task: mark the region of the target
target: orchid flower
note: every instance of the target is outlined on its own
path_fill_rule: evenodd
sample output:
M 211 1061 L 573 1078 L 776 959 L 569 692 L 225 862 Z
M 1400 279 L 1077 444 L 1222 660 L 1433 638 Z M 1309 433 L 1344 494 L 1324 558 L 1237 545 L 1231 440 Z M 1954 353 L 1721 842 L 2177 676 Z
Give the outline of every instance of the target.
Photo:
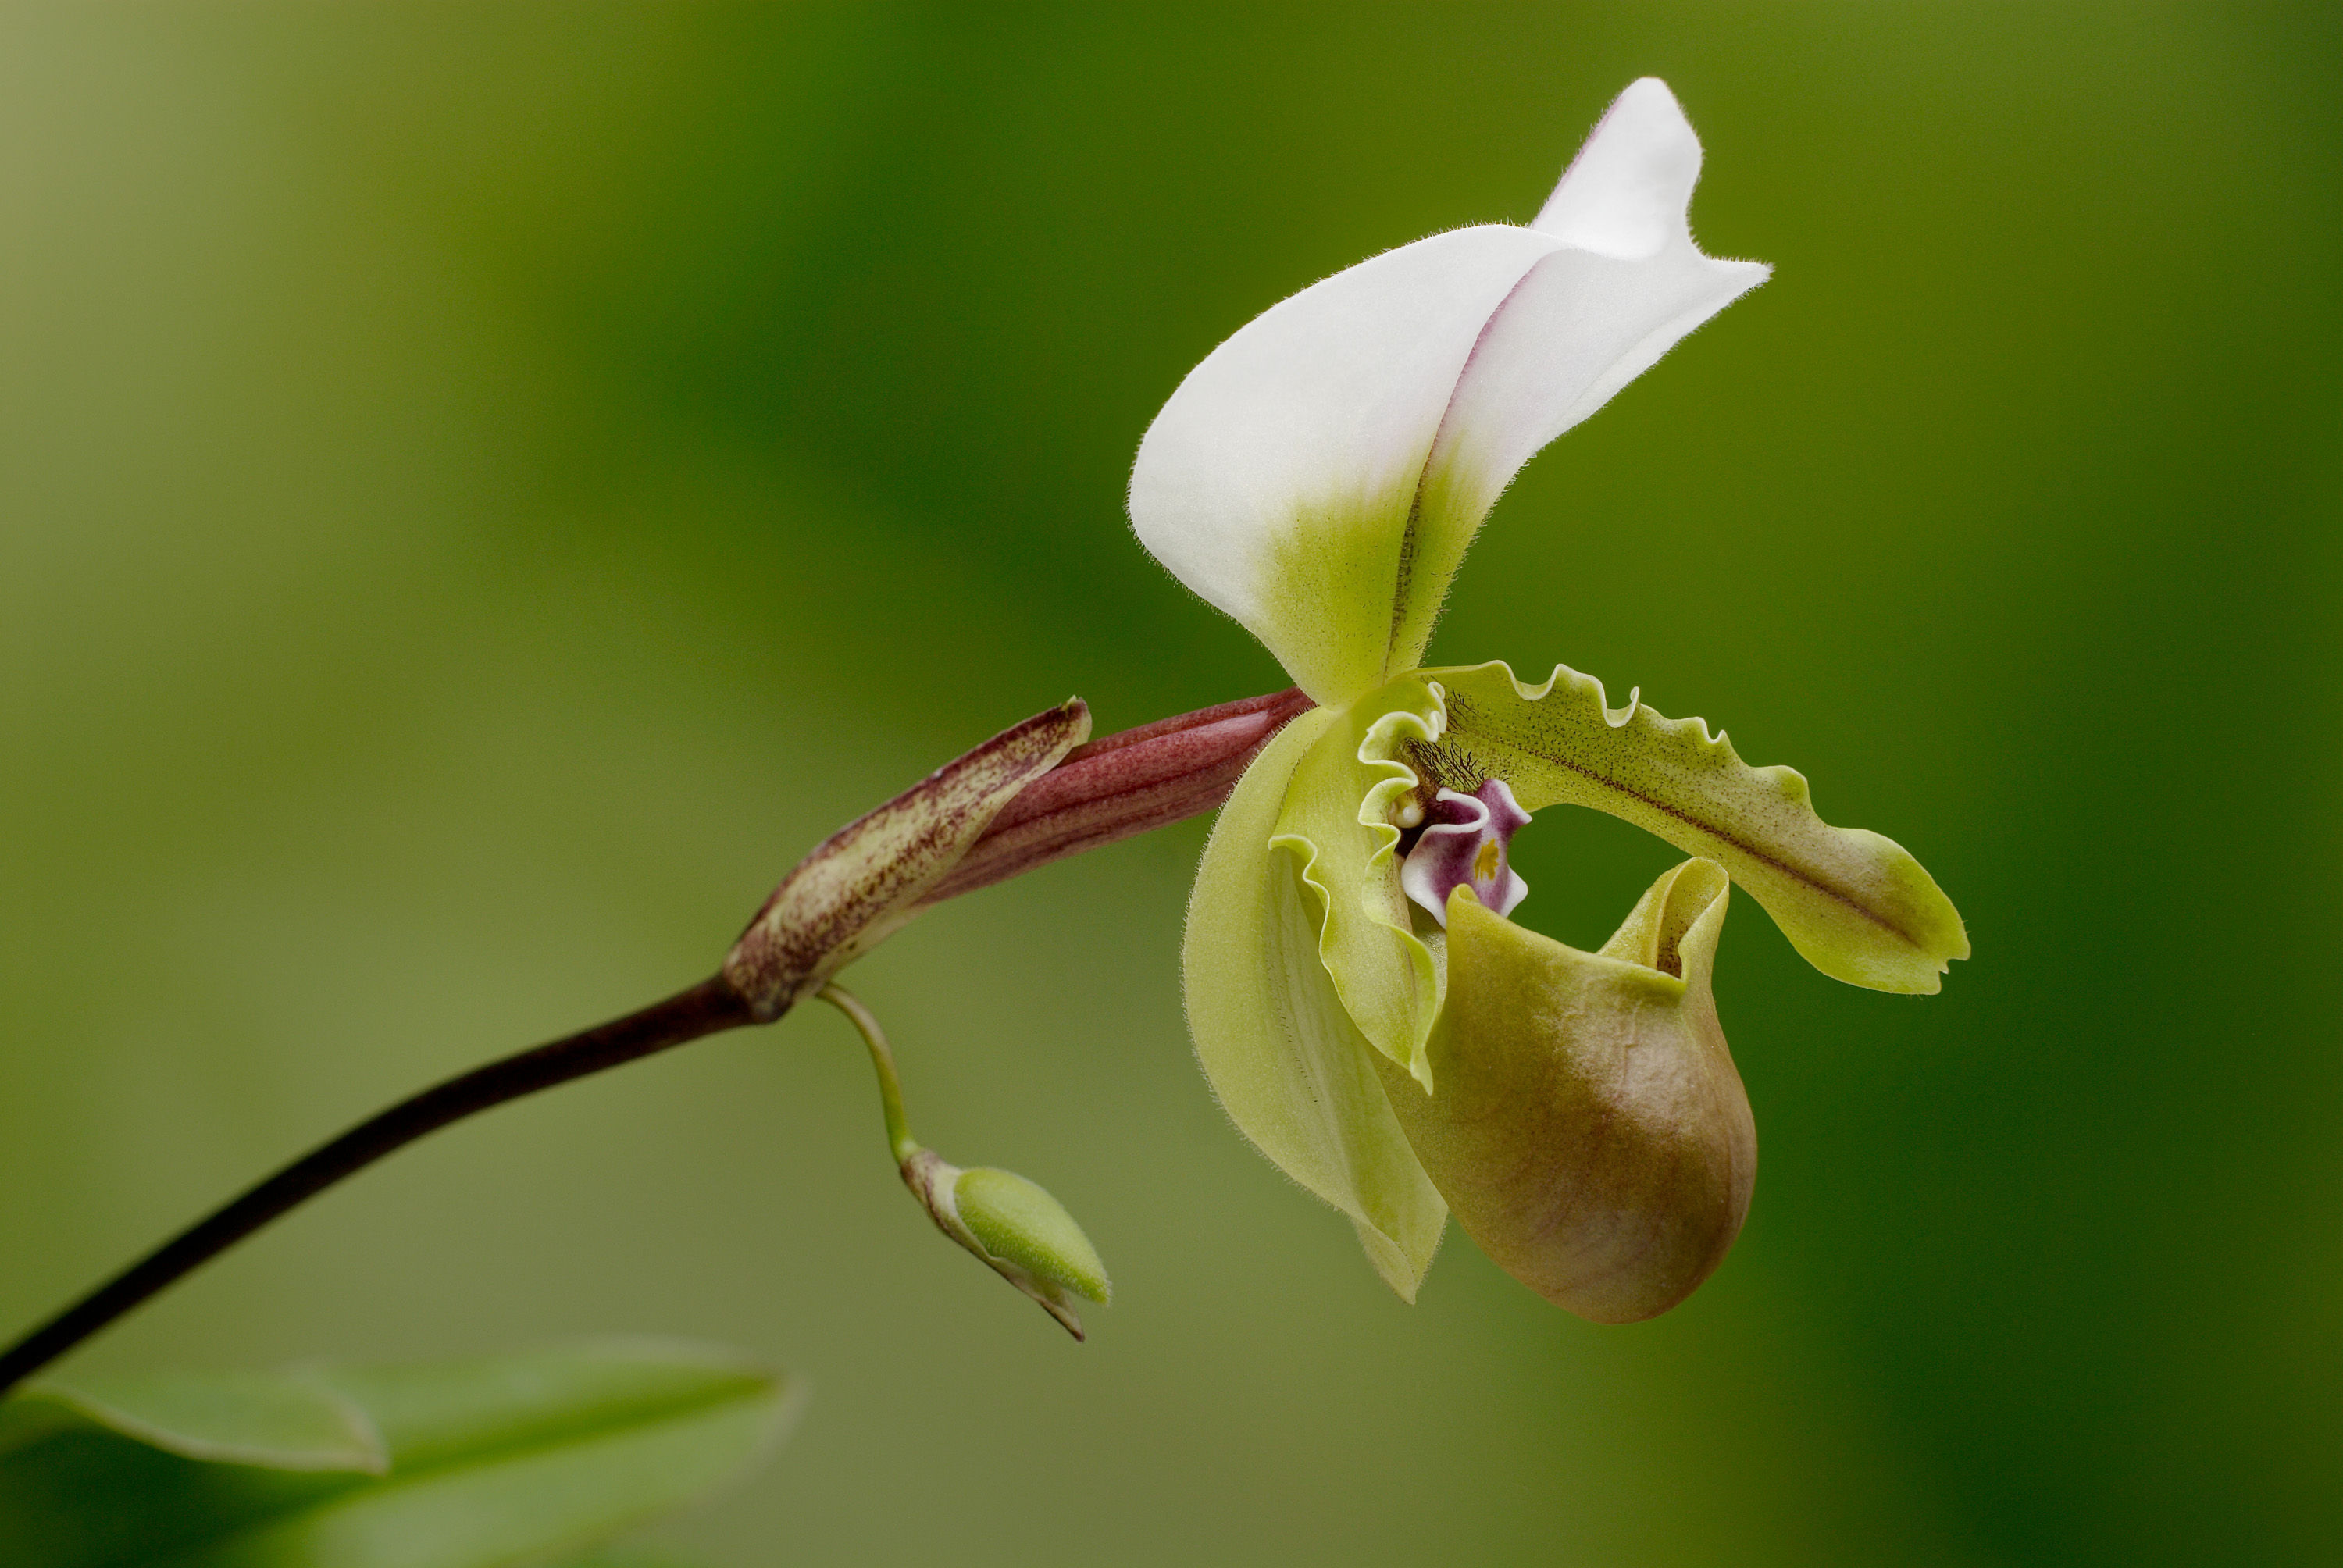
M 1824 973 L 1878 990 L 1934 993 L 1948 961 L 1970 952 L 1960 918 L 1921 865 L 1888 839 L 1821 822 L 1795 770 L 1748 766 L 1700 719 L 1667 720 L 1632 696 L 1613 709 L 1598 681 L 1560 667 L 1543 685 L 1521 682 L 1505 664 L 1420 668 L 1453 574 L 1513 474 L 1769 271 L 1703 254 L 1686 221 L 1702 148 L 1666 85 L 1646 77 L 1615 100 L 1530 226 L 1477 226 L 1433 236 L 1364 261 L 1273 307 L 1212 352 L 1176 389 L 1141 443 L 1129 502 L 1138 538 L 1180 580 L 1254 633 L 1314 702 L 1252 760 L 1216 823 L 1194 888 L 1183 958 L 1188 1015 L 1202 1069 L 1236 1126 L 1291 1177 L 1348 1216 L 1382 1278 L 1412 1302 L 1452 1210 L 1484 1251 L 1549 1299 L 1597 1321 L 1627 1322 L 1668 1310 L 1712 1271 L 1739 1231 L 1755 1174 L 1755 1128 L 1710 996 L 1710 970 L 1732 883 L 1747 890 Z M 1505 919 L 1528 890 L 1509 865 L 1509 840 L 1540 809 L 1564 802 L 1611 811 L 1695 857 L 1661 878 L 1603 950 L 1583 953 Z

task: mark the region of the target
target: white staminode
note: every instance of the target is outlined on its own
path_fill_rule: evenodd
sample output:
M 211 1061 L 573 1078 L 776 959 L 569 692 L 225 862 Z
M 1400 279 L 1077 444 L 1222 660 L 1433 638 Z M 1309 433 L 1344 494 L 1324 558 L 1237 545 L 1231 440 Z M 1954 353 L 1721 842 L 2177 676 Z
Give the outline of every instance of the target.
M 1644 77 L 1613 104 L 1531 226 L 1478 226 L 1434 236 L 1363 262 L 1275 306 L 1224 342 L 1182 382 L 1146 435 L 1134 465 L 1129 506 L 1141 541 L 1185 584 L 1252 630 L 1315 699 L 1343 703 L 1417 663 L 1449 578 L 1479 522 L 1514 472 L 1544 444 L 1589 415 L 1692 329 L 1767 275 L 1764 265 L 1711 259 L 1694 246 L 1685 212 L 1702 160 L 1698 141 L 1664 83 Z

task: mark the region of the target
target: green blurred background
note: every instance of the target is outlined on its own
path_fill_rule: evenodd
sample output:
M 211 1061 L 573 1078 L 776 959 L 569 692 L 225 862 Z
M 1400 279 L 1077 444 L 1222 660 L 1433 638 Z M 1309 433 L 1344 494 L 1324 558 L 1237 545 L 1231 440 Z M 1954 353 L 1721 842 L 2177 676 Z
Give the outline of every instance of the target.
M 1795 5 L 1358 8 L 1253 4 L 1220 10 L 539 5 L 56 7 L 0 13 L 0 1321 L 10 1333 L 279 1160 L 427 1080 L 640 1002 L 704 974 L 777 875 L 828 829 L 990 731 L 1076 690 L 1108 729 L 1282 684 L 1268 657 L 1148 560 L 1120 515 L 1137 437 L 1187 367 L 1272 300 L 1373 252 L 1463 222 L 1528 219 L 1608 97 L 1640 73 L 1672 82 L 1710 149 L 1694 223 L 1710 251 L 1771 260 L 1777 275 L 1528 468 L 1467 563 L 1434 656 L 1581 668 L 1810 774 L 1825 815 L 1906 842 L 1962 905 L 1978 951 L 1932 1000 L 1865 994 L 1814 974 L 1751 904 L 1730 925 L 1718 990 L 1765 1150 L 1749 1228 L 1716 1280 L 1660 1322 L 1596 1329 L 1545 1306 L 1453 1237 L 1413 1310 L 1377 1285 L 1348 1234 L 1226 1128 L 1188 1055 L 1175 963 L 1195 822 L 939 910 L 856 971 L 899 1040 L 918 1128 L 948 1154 L 1039 1178 L 1086 1221 L 1120 1289 L 1083 1349 L 933 1234 L 893 1180 L 860 1047 L 826 1009 L 568 1089 L 450 1131 L 299 1213 L 87 1351 L 85 1370 L 451 1353 L 606 1330 L 704 1335 L 770 1353 L 817 1384 L 800 1437 L 753 1482 L 664 1533 L 717 1563 L 2202 1563 L 2320 1560 L 2343 1538 L 2343 1049 L 2332 982 L 2343 470 L 2343 37 L 2334 7 Z M 1593 946 L 1671 853 L 1610 820 L 1555 811 L 1521 842 L 1532 925 Z

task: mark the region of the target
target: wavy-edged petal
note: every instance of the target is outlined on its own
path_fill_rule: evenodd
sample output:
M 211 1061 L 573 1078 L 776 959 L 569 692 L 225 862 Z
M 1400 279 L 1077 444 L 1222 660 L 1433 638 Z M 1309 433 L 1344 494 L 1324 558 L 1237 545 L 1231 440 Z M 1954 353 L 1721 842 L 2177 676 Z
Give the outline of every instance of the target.
M 1373 1265 L 1397 1293 L 1410 1301 L 1439 1243 L 1447 1209 L 1408 1146 L 1372 1064 L 1376 1053 L 1349 1018 L 1317 953 L 1320 921 L 1291 854 L 1270 848 L 1288 788 L 1305 754 L 1342 717 L 1320 709 L 1297 717 L 1257 758 L 1222 811 L 1207 846 L 1191 904 L 1182 957 L 1187 1014 L 1200 1062 L 1224 1110 L 1250 1141 L 1298 1183 L 1350 1217 Z
M 1619 710 L 1608 708 L 1601 681 L 1558 666 L 1544 686 L 1527 687 L 1500 660 L 1482 666 L 1422 671 L 1446 692 L 1447 730 L 1440 748 L 1417 757 L 1445 787 L 1470 789 L 1486 776 L 1504 777 L 1529 811 L 1559 802 L 1593 807 L 1634 823 L 1686 852 L 1716 860 L 1765 907 L 1799 952 L 1823 972 L 1850 983 L 1890 992 L 1935 993 L 1951 960 L 1971 956 L 1958 912 L 1916 859 L 1893 841 L 1870 831 L 1828 826 L 1814 812 L 1805 776 L 1787 767 L 1750 767 L 1699 719 L 1669 720 L 1634 697 Z
M 1421 680 L 1406 677 L 1352 704 L 1303 756 L 1288 788 L 1272 843 L 1294 857 L 1319 930 L 1316 949 L 1349 1017 L 1373 1047 L 1428 1086 L 1432 1081 L 1423 1049 L 1440 1002 L 1441 970 L 1432 949 L 1415 935 L 1396 849 L 1403 833 L 1390 819 L 1402 801 L 1415 795 L 1420 777 L 1401 757 L 1414 748 L 1439 740 L 1444 720 L 1438 697 Z

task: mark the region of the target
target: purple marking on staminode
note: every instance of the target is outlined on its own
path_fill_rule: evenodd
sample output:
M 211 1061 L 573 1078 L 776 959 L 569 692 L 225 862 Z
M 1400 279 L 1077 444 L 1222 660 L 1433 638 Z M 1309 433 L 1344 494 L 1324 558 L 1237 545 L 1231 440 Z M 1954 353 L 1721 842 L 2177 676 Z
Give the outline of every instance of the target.
M 1509 914 L 1527 894 L 1526 883 L 1509 866 L 1509 843 L 1513 833 L 1531 820 L 1503 779 L 1491 778 L 1472 796 L 1445 789 L 1439 790 L 1430 809 L 1427 824 L 1400 869 L 1403 890 L 1444 927 L 1447 898 L 1457 885 L 1469 885 L 1481 903 L 1500 915 Z

